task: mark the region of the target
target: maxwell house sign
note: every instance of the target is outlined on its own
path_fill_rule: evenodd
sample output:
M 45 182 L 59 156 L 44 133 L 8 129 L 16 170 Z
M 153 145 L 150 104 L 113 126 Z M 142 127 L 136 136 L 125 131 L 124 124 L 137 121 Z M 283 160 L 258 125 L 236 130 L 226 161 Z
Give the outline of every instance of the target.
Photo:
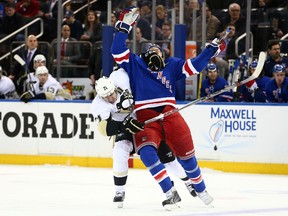
M 215 108 L 211 107 L 210 118 L 213 119 L 221 119 L 221 121 L 216 123 L 215 127 L 221 127 L 221 130 L 226 133 L 232 133 L 236 131 L 256 131 L 256 121 L 257 119 L 254 110 L 248 109 L 229 109 Z

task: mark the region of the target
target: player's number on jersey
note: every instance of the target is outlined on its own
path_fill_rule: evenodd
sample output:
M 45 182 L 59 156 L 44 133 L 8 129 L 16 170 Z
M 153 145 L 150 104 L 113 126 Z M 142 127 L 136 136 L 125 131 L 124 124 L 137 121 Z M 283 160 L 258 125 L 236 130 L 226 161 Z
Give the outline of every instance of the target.
M 55 94 L 56 91 L 55 88 L 50 86 L 50 87 L 47 88 L 47 92 L 52 92 L 50 93 Z

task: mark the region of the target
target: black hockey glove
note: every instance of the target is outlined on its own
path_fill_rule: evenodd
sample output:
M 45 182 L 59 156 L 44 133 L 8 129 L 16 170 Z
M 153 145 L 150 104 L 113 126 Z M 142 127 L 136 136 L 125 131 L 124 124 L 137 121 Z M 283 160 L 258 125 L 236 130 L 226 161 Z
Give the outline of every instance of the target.
M 20 86 L 18 85 L 23 85 L 24 83 L 27 79 L 27 74 L 26 73 L 24 74 L 17 79 L 17 85 Z
M 121 110 L 119 109 L 127 110 L 132 106 L 134 102 L 132 94 L 131 94 L 127 89 L 123 91 L 120 97 L 120 101 L 116 104 L 117 108 L 117 109 Z
M 140 131 L 144 130 L 144 125 L 146 124 L 142 123 L 141 123 L 131 117 L 130 117 L 126 119 L 125 119 L 120 126 L 120 130 L 123 132 L 128 132 L 132 134 L 134 134 Z
M 147 52 L 143 54 L 143 58 L 146 63 L 151 70 L 154 71 L 159 71 L 166 66 L 165 65 L 165 64 L 163 60 L 157 53 L 155 50 L 148 50 Z
M 20 96 L 20 100 L 26 103 L 35 98 L 35 95 L 33 91 L 30 90 L 25 92 Z

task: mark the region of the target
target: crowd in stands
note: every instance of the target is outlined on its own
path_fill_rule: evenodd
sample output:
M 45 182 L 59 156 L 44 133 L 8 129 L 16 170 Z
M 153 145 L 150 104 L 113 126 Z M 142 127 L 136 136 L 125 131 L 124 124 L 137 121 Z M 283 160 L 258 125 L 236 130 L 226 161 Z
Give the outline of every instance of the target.
M 1 68 L 13 82 L 17 91 L 17 81 L 23 72 L 33 72 L 33 58 L 38 54 L 43 54 L 47 60 L 46 64 L 51 74 L 55 75 L 55 67 L 57 63 L 57 47 L 59 51 L 57 40 L 57 24 L 59 17 L 57 16 L 58 6 L 58 0 L 1 0 L 0 3 L 3 7 L 2 14 L 0 10 L 0 40 L 14 32 L 35 18 L 42 18 L 44 22 L 44 34 L 39 38 L 34 37 L 40 32 L 39 22 L 28 28 L 29 40 L 23 31 L 19 32 L 12 37 L 0 44 L 0 57 L 9 52 L 17 45 L 13 43 L 25 41 L 26 45 L 24 50 L 19 50 L 19 54 L 26 62 L 27 66 L 23 66 L 14 61 L 10 61 L 11 57 L 0 60 Z M 107 1 L 100 0 L 78 13 L 73 12 L 88 1 L 82 1 L 76 5 L 70 2 L 64 3 L 61 36 L 60 56 L 61 68 L 61 77 L 78 77 L 81 70 L 81 77 L 89 77 L 92 86 L 102 74 L 102 27 L 107 24 Z M 251 23 L 251 31 L 254 36 L 254 53 L 256 54 L 262 51 L 268 51 L 268 57 L 263 70 L 264 75 L 270 78 L 274 78 L 275 65 L 283 65 L 288 71 L 288 60 L 279 53 L 288 53 L 288 43 L 284 41 L 280 43 L 279 39 L 288 33 L 288 3 L 284 0 L 252 0 Z M 217 75 L 228 82 L 229 70 L 229 59 L 240 60 L 235 51 L 235 40 L 242 34 L 246 32 L 246 13 L 247 1 L 232 0 L 222 1 L 206 0 L 206 37 L 206 41 L 210 41 L 216 37 L 222 37 L 228 27 L 231 31 L 225 40 L 226 48 L 217 57 L 212 59 L 211 64 L 217 68 L 213 72 L 207 69 L 207 80 L 217 71 Z M 134 52 L 139 55 L 144 52 L 147 44 L 151 41 L 152 27 L 152 0 L 120 0 L 112 2 L 111 25 L 115 25 L 120 11 L 129 6 L 134 5 L 139 7 L 140 17 L 137 22 L 136 35 L 136 47 L 134 48 L 132 34 L 127 42 L 130 49 L 135 49 Z M 172 9 L 176 9 L 176 23 L 179 18 L 179 1 L 165 0 L 156 0 L 156 8 L 155 39 L 164 51 L 167 57 L 171 54 L 172 46 L 171 42 L 173 34 L 172 29 Z M 184 0 L 184 22 L 186 26 L 186 40 L 194 40 L 201 48 L 202 36 L 202 13 L 201 0 Z M 238 44 L 238 53 L 243 53 L 245 49 L 245 39 Z M 48 44 L 49 52 L 47 47 L 41 50 L 40 43 Z M 80 65 L 84 65 L 87 70 L 80 69 L 76 68 Z M 237 102 L 245 97 L 237 95 Z M 251 69 L 247 62 L 246 67 L 247 72 Z M 193 13 L 197 13 L 196 20 L 193 20 Z M 31 50 L 32 57 L 27 57 Z M 196 29 L 192 27 L 196 22 Z

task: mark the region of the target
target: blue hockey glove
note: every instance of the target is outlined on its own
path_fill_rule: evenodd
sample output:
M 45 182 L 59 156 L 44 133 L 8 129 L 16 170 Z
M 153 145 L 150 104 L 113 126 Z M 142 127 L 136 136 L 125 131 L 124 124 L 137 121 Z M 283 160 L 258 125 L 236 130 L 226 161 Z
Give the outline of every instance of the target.
M 132 27 L 137 21 L 139 17 L 139 10 L 138 8 L 134 6 L 130 6 L 120 13 L 119 18 L 115 25 L 115 27 L 118 31 L 122 31 L 123 32 L 128 33 L 131 31 Z

